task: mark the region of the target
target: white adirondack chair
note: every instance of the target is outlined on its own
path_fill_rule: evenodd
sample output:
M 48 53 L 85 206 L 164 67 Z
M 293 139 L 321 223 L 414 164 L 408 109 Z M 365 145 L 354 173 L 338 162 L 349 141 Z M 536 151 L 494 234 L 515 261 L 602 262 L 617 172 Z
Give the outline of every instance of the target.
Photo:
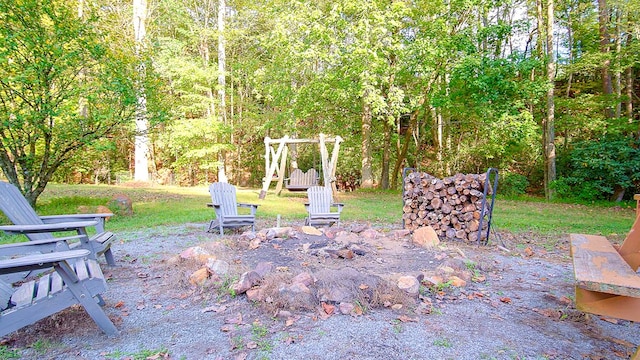
M 208 232 L 211 232 L 217 228 L 222 236 L 224 228 L 235 228 L 247 226 L 251 226 L 253 231 L 255 231 L 255 217 L 258 205 L 254 204 L 242 203 L 237 203 L 236 190 L 235 186 L 225 183 L 218 182 L 210 184 L 209 191 L 213 202 L 207 205 L 214 208 L 216 216 L 210 223 Z M 250 214 L 238 214 L 238 207 L 245 207 L 250 208 Z
M 308 216 L 305 221 L 306 225 L 314 226 L 316 225 L 329 224 L 336 223 L 338 227 L 340 224 L 340 214 L 345 204 L 339 203 L 333 203 L 331 189 L 319 186 L 314 186 L 307 189 L 308 198 L 308 202 L 305 206 L 308 212 Z M 337 211 L 333 212 L 331 210 L 332 207 L 336 207 Z

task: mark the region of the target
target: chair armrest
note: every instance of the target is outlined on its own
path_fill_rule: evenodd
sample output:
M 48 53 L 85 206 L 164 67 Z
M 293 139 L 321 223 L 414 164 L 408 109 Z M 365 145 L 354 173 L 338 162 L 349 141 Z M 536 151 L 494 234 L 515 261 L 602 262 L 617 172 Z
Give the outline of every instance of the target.
M 0 230 L 4 231 L 10 234 L 18 234 L 41 233 L 53 232 L 68 231 L 78 231 L 83 230 L 87 227 L 96 226 L 98 222 L 96 221 L 79 221 L 77 222 L 69 222 L 50 224 L 26 225 L 6 225 L 0 226 Z
M 104 219 L 115 215 L 112 213 L 95 213 L 93 214 L 76 214 L 54 215 L 40 216 L 40 219 L 44 221 L 42 222 L 49 223 L 66 222 L 83 220 L 100 219 Z
M 237 203 L 238 207 L 251 208 L 251 215 L 255 215 L 258 207 L 260 205 L 255 204 L 241 203 Z
M 255 204 L 243 203 L 238 203 L 236 204 L 240 207 L 253 207 L 257 208 L 259 205 Z
M 14 256 L 34 252 L 50 252 L 65 251 L 70 249 L 68 244 L 65 242 L 70 238 L 76 238 L 80 236 L 73 236 L 68 238 L 55 238 L 29 241 L 0 245 L 0 257 Z
M 104 227 L 105 219 L 111 217 L 115 215 L 112 213 L 95 213 L 91 214 L 74 214 L 56 215 L 40 216 L 40 219 L 46 224 L 65 222 L 86 221 L 93 220 L 97 221 L 96 230 L 99 234 L 105 231 Z
M 344 207 L 344 204 L 342 203 L 334 203 L 332 204 L 330 205 L 337 208 L 339 214 L 341 212 L 343 207 Z
M 40 254 L 27 255 L 22 257 L 11 259 L 0 260 L 0 274 L 6 274 L 20 271 L 40 269 L 49 268 L 55 263 L 72 259 L 85 257 L 89 255 L 91 251 L 84 249 L 80 250 L 73 250 Z

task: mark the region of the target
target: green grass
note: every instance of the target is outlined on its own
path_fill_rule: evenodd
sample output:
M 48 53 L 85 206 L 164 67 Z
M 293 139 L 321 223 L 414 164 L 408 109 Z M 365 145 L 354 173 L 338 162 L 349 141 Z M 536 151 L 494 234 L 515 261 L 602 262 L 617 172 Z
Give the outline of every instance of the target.
M 92 185 L 72 185 L 50 184 L 38 201 L 38 212 L 42 215 L 77 213 L 79 206 L 90 206 L 105 205 L 114 194 L 125 194 L 133 200 L 134 216 L 119 216 L 109 220 L 108 227 L 112 231 L 127 230 L 188 223 L 205 223 L 214 218 L 213 210 L 205 205 L 211 200 L 206 186 L 184 188 L 165 186 L 138 188 L 124 186 Z M 623 238 L 632 226 L 635 216 L 633 202 L 619 204 L 612 203 L 574 204 L 547 202 L 534 198 L 507 199 L 498 197 L 495 203 L 492 226 L 497 231 L 505 230 L 516 233 L 532 232 L 543 235 L 557 235 L 575 232 L 595 234 Z M 342 216 L 342 221 L 360 221 L 395 229 L 401 229 L 402 203 L 400 191 L 367 191 L 339 193 L 338 201 L 345 204 Z M 285 191 L 279 197 L 271 190 L 263 201 L 258 198 L 259 190 L 238 188 L 238 201 L 259 204 L 257 217 L 275 226 L 277 215 L 281 215 L 283 224 L 303 224 L 305 213 L 306 192 L 293 193 Z M 0 223 L 8 223 L 7 218 L 0 218 Z
M 20 352 L 18 349 L 7 347 L 9 346 L 4 345 L 0 345 L 0 360 L 11 359 L 20 359 L 21 357 Z

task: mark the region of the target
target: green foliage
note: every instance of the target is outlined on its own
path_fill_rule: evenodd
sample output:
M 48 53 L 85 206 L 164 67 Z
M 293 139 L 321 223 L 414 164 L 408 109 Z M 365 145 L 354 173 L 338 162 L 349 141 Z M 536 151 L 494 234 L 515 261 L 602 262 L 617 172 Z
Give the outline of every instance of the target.
M 136 102 L 134 86 L 135 72 L 133 51 L 125 45 L 111 47 L 97 16 L 100 9 L 88 7 L 84 19 L 77 18 L 77 4 L 55 0 L 1 0 L 0 8 L 0 77 L 0 131 L 2 131 L 0 165 L 6 177 L 21 188 L 30 202 L 34 203 L 56 171 L 76 153 L 98 139 L 112 133 L 131 118 Z
M 571 188 L 575 197 L 582 199 L 608 199 L 618 191 L 625 190 L 632 192 L 638 190 L 637 186 L 640 182 L 640 141 L 627 138 L 615 137 L 605 137 L 598 141 L 589 141 L 576 144 L 570 156 L 570 162 L 571 170 L 570 175 L 557 184 L 562 193 L 566 193 L 567 185 Z
M 21 358 L 20 351 L 17 349 L 11 348 L 5 345 L 0 345 L 0 360 L 19 359 Z
M 511 196 L 515 196 L 522 195 L 526 194 L 527 187 L 529 186 L 529 182 L 526 176 L 517 173 L 507 172 L 499 175 L 498 192 L 502 195 Z

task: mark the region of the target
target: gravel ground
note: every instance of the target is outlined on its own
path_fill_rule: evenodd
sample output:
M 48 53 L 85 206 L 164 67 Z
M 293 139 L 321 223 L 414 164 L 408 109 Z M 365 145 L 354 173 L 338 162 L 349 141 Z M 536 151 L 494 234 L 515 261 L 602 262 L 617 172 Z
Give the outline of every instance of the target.
M 566 298 L 572 296 L 572 265 L 565 247 L 552 256 L 547 251 L 535 251 L 535 255 L 526 257 L 504 252 L 495 247 L 459 246 L 468 258 L 492 264 L 484 273 L 487 281 L 472 284 L 454 294 L 434 299 L 434 310 L 429 314 L 403 313 L 386 308 L 372 309 L 360 316 L 334 315 L 325 319 L 312 312 L 294 313 L 291 323 L 248 302 L 244 296 L 231 297 L 224 294 L 213 295 L 189 287 L 184 274 L 168 264 L 168 260 L 188 247 L 204 243 L 234 241 L 234 236 L 222 237 L 204 232 L 205 224 L 192 224 L 176 227 L 165 227 L 118 234 L 120 241 L 113 246 L 118 266 L 111 268 L 102 266 L 110 287 L 104 296 L 107 303 L 105 310 L 121 332 L 117 337 L 104 336 L 82 309 L 67 310 L 17 332 L 2 340 L 7 349 L 12 349 L 24 359 L 306 359 L 628 359 L 640 342 L 640 328 L 636 323 L 609 319 L 579 313 Z M 270 259 L 273 255 L 256 250 L 236 253 L 229 261 L 251 267 L 262 258 Z M 426 252 L 415 266 L 419 271 L 432 261 L 432 253 Z

